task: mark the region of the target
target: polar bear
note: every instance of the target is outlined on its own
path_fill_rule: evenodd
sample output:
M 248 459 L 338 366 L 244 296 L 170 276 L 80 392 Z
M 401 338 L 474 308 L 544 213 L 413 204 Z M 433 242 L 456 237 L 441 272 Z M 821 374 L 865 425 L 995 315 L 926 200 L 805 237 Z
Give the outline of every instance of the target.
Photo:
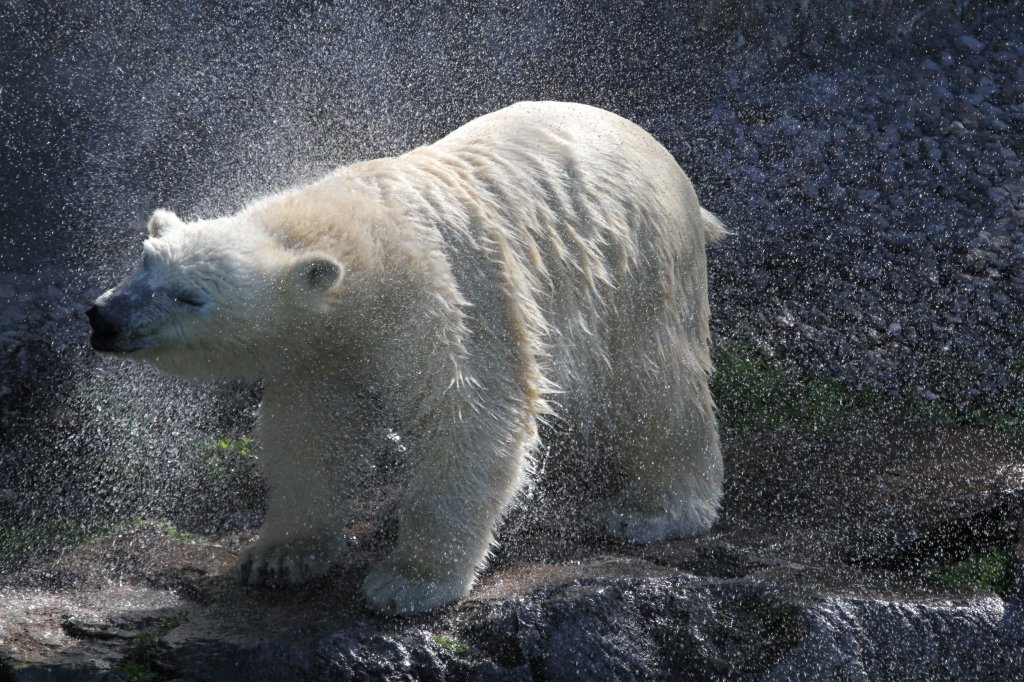
M 167 210 L 153 213 L 140 267 L 88 309 L 94 349 L 148 362 L 187 377 L 262 377 L 265 387 L 258 423 L 259 458 L 270 494 L 260 538 L 241 553 L 236 575 L 247 583 L 298 583 L 323 574 L 342 557 L 345 504 L 371 441 L 360 392 L 374 385 L 408 446 L 414 469 L 401 508 L 397 543 L 389 557 L 366 577 L 362 590 L 372 606 L 383 612 L 425 611 L 466 596 L 494 543 L 496 526 L 530 473 L 540 420 L 558 424 L 599 423 L 610 444 L 605 454 L 624 475 L 592 513 L 600 528 L 621 539 L 645 543 L 706 532 L 716 518 L 724 474 L 708 377 L 711 370 L 705 244 L 726 233 L 720 222 L 700 206 L 690 182 L 668 151 L 637 125 L 606 111 L 576 103 L 519 103 L 470 122 L 439 141 L 402 155 L 344 166 L 317 182 L 256 201 L 233 216 L 185 223 Z

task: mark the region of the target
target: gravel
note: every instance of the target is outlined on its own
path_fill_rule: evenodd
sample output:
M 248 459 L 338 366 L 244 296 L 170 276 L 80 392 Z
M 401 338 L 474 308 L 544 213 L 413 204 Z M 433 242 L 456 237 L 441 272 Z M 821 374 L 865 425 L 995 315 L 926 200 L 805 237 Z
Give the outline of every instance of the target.
M 718 341 L 750 342 L 769 351 L 783 367 L 900 397 L 940 395 L 963 410 L 1012 402 L 1023 378 L 1019 352 L 1024 296 L 1024 189 L 1021 159 L 1024 147 L 1024 36 L 1019 19 L 978 25 L 975 32 L 938 38 L 920 50 L 893 49 L 874 54 L 850 55 L 800 69 L 788 78 L 779 78 L 777 62 L 746 69 L 740 56 L 732 67 L 740 73 L 697 127 L 656 130 L 663 139 L 700 139 L 701 145 L 676 145 L 682 165 L 691 171 L 705 204 L 719 213 L 737 235 L 710 250 L 714 331 Z

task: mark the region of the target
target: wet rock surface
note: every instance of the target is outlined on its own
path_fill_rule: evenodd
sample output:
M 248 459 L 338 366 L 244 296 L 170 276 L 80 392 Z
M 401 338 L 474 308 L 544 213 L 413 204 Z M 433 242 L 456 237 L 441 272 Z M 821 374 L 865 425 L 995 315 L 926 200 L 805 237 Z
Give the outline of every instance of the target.
M 357 589 L 364 574 L 388 547 L 387 533 L 372 523 L 351 528 L 351 551 L 343 566 L 323 580 L 292 590 L 240 587 L 229 578 L 235 555 L 253 533 L 211 539 L 174 538 L 156 526 L 143 526 L 30 563 L 0 581 L 3 669 L 9 679 L 121 679 L 140 665 L 159 679 L 681 679 L 1017 679 L 1024 674 L 1024 603 L 1019 590 L 1019 532 L 1024 526 L 1024 438 L 1005 434 L 940 428 L 880 413 L 851 419 L 829 434 L 777 433 L 728 441 L 729 487 L 721 520 L 708 536 L 647 546 L 614 544 L 580 532 L 567 538 L 558 509 L 547 509 L 505 533 L 499 555 L 467 601 L 431 615 L 384 619 L 367 610 Z M 972 555 L 996 550 L 1009 556 L 1006 579 L 993 588 L 956 583 L 943 573 Z
M 343 7 L 325 11 L 186 3 L 142 13 L 117 3 L 83 2 L 48 13 L 16 2 L 0 8 L 0 36 L 9 56 L 0 67 L 0 122 L 7 131 L 0 163 L 0 532 L 53 517 L 186 517 L 195 539 L 146 523 L 52 553 L 0 565 L 0 679 L 888 679 L 1024 679 L 1024 454 L 1020 438 L 991 430 L 936 427 L 881 408 L 819 432 L 725 433 L 729 485 L 722 519 L 709 536 L 646 547 L 613 545 L 565 525 L 556 508 L 513 513 L 494 564 L 467 602 L 426 617 L 383 620 L 364 608 L 357 585 L 389 541 L 380 496 L 367 498 L 346 564 L 325 580 L 293 591 L 234 587 L 227 574 L 259 520 L 250 472 L 211 456 L 209 439 L 247 431 L 260 389 L 240 386 L 190 387 L 89 354 L 82 312 L 103 287 L 131 268 L 149 210 L 165 205 L 191 217 L 229 211 L 258 194 L 315 177 L 341 162 L 394 153 L 431 140 L 479 114 L 520 99 L 572 99 L 610 108 L 644 125 L 676 155 L 707 204 L 736 234 L 709 251 L 715 341 L 756 348 L 792 375 L 836 379 L 851 389 L 963 411 L 986 407 L 1021 414 L 1024 269 L 1024 34 L 1019 3 L 971 3 L 971 13 L 919 14 L 914 33 L 867 38 L 823 16 L 781 11 L 768 22 L 744 13 L 692 17 L 661 10 L 578 10 L 570 21 L 540 3 L 498 12 Z M 994 557 L 1003 578 L 978 584 L 962 576 Z M 195 471 L 214 467 L 217 480 L 199 485 Z

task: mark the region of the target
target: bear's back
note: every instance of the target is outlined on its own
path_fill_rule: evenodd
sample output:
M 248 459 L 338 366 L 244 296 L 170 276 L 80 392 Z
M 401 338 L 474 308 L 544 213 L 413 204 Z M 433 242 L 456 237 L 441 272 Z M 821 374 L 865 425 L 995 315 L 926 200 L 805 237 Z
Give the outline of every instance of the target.
M 669 152 L 643 128 L 616 114 L 593 106 L 575 103 L 547 101 L 537 102 L 528 101 L 517 103 L 470 121 L 435 143 L 431 147 L 456 153 L 483 145 L 495 151 L 516 152 L 529 149 L 536 153 L 558 153 L 564 155 L 567 150 L 582 163 L 623 165 L 635 160 L 641 161 L 645 174 L 655 173 L 682 174 L 681 170 Z
M 470 282 L 486 279 L 503 282 L 520 327 L 544 349 L 561 376 L 553 377 L 563 388 L 572 383 L 572 375 L 597 375 L 638 337 L 671 330 L 684 346 L 697 350 L 706 331 L 708 313 L 704 286 L 704 227 L 696 194 L 672 155 L 642 128 L 610 112 L 586 105 L 555 102 L 523 102 L 475 119 L 435 143 L 386 162 L 391 197 L 434 228 L 449 247 L 453 273 L 471 303 L 482 287 Z

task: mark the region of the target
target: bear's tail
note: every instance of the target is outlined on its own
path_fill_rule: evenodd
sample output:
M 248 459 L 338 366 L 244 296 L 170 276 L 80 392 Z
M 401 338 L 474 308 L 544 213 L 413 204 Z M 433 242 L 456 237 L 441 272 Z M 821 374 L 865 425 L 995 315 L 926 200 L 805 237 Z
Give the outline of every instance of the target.
M 705 244 L 710 244 L 733 233 L 727 230 L 721 220 L 711 212 L 701 207 L 701 216 L 704 227 Z

